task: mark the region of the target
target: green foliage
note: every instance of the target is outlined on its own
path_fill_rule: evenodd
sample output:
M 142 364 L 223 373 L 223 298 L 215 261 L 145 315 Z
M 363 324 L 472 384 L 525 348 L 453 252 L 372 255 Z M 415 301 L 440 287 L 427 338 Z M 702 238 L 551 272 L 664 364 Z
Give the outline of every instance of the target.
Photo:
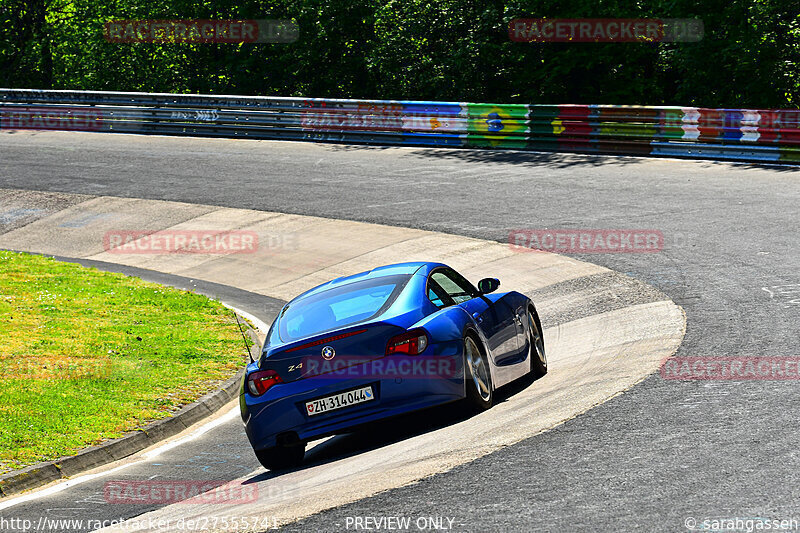
M 272 0 L 167 0 L 156 3 L 131 0 L 0 0 L 0 86 L 261 95 L 543 103 L 592 103 L 767 108 L 800 106 L 800 2 L 783 0 L 644 0 L 636 3 L 617 0 L 439 0 Z M 302 30 L 298 41 L 291 44 L 115 44 L 102 39 L 103 24 L 110 19 L 156 19 L 161 18 L 266 18 L 294 20 Z M 507 38 L 508 21 L 526 17 L 571 18 L 698 18 L 704 20 L 705 38 L 697 43 L 516 43 Z
M 235 373 L 245 362 L 243 340 L 231 311 L 206 297 L 112 273 L 107 273 L 38 256 L 0 250 L 0 454 L 0 473 L 44 460 L 55 459 L 165 417 L 204 394 Z

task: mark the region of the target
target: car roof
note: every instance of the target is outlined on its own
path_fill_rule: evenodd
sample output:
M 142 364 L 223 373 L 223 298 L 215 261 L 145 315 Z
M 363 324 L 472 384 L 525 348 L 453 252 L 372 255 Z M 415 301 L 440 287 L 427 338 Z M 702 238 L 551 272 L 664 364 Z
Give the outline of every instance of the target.
M 292 300 L 292 303 L 314 294 L 359 281 L 387 276 L 402 275 L 412 275 L 416 273 L 426 276 L 432 269 L 446 265 L 434 262 L 404 262 L 377 267 L 371 270 L 348 276 L 337 278 L 313 288 L 299 295 Z

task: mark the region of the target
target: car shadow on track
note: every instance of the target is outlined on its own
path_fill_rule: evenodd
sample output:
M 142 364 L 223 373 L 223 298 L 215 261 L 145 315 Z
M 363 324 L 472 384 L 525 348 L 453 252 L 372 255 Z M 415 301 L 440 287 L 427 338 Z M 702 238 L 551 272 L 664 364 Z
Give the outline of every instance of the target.
M 349 433 L 337 435 L 307 450 L 305 459 L 300 467 L 279 471 L 265 471 L 245 480 L 243 484 L 257 483 L 281 476 L 288 473 L 330 463 L 377 449 L 468 420 L 480 413 L 469 407 L 464 401 L 459 401 L 418 411 L 363 425 L 356 430 Z M 495 391 L 494 405 L 504 402 L 536 382 L 526 376 Z

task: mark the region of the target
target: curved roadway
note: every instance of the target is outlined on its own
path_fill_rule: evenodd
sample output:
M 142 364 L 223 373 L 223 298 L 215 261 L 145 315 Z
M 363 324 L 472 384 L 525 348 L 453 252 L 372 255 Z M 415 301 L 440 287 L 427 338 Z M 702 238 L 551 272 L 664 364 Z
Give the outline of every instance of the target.
M 666 247 L 658 254 L 598 254 L 579 257 L 630 275 L 659 288 L 685 308 L 689 325 L 678 356 L 800 356 L 797 328 L 800 317 L 800 283 L 797 226 L 800 219 L 800 173 L 795 169 L 697 161 L 414 148 L 383 148 L 275 142 L 53 133 L 41 134 L 3 134 L 0 149 L 0 187 L 169 200 L 359 220 L 442 231 L 504 242 L 514 228 L 649 228 L 663 231 Z M 799 404 L 795 381 L 668 381 L 655 374 L 629 391 L 559 427 L 423 481 L 310 517 L 292 526 L 299 530 L 341 530 L 353 516 L 452 516 L 456 530 L 684 530 L 687 518 L 796 518 L 798 439 L 793 428 Z
M 254 316 L 270 323 L 281 300 L 266 302 L 260 310 L 247 303 L 259 295 L 287 299 L 331 278 L 363 271 L 386 261 L 443 260 L 474 280 L 490 273 L 501 278 L 505 286 L 532 296 L 543 320 L 551 371 L 531 386 L 524 382 L 503 390 L 501 402 L 489 411 L 471 417 L 441 418 L 448 409 L 429 410 L 360 431 L 355 438 L 342 436 L 312 445 L 309 461 L 299 470 L 266 475 L 263 468 L 247 469 L 253 455 L 234 415 L 203 437 L 206 453 L 197 454 L 196 443 L 171 447 L 164 454 L 150 449 L 93 474 L 68 472 L 69 480 L 29 494 L 0 500 L 0 516 L 24 517 L 35 524 L 44 513 L 61 518 L 85 517 L 95 521 L 131 518 L 120 531 L 154 530 L 150 523 L 165 524 L 158 531 L 180 530 L 180 520 L 223 522 L 231 517 L 260 516 L 272 523 L 287 523 L 437 474 L 561 424 L 628 388 L 658 369 L 661 361 L 677 351 L 686 328 L 683 312 L 660 291 L 600 266 L 551 253 L 518 253 L 499 243 L 455 235 L 358 222 L 166 201 L 0 189 L 0 212 L 15 222 L 0 227 L 0 247 L 78 258 L 105 269 L 132 269 L 132 274 L 206 291 L 229 303 L 243 302 Z M 262 244 L 250 254 L 132 254 L 127 246 L 106 252 L 104 235 L 124 227 L 151 231 L 238 230 L 250 232 Z M 105 484 L 147 479 L 157 483 L 178 481 L 196 475 L 227 475 L 231 489 L 258 492 L 257 501 L 211 501 L 199 505 L 106 501 Z M 225 442 L 226 459 L 221 472 L 216 472 L 220 441 Z M 276 250 L 267 245 L 294 235 L 290 245 Z M 15 486 L 3 484 L 3 493 L 15 493 Z M 98 526 L 82 524 L 88 531 Z

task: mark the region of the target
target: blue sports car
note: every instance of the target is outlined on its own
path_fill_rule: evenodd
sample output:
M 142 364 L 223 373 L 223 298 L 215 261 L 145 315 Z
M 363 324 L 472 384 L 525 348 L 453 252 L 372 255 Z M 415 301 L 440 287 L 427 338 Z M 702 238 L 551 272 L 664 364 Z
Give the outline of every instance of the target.
M 445 264 L 419 262 L 390 265 L 325 283 L 304 293 L 285 305 L 271 326 L 259 360 L 248 365 L 240 393 L 241 412 L 248 437 L 261 464 L 272 470 L 295 466 L 302 461 L 307 441 L 350 430 L 361 424 L 462 399 L 477 411 L 490 408 L 495 389 L 523 376 L 538 377 L 546 374 L 547 366 L 541 324 L 532 300 L 517 292 L 495 293 L 500 283 L 496 278 L 483 278 L 476 287 Z

